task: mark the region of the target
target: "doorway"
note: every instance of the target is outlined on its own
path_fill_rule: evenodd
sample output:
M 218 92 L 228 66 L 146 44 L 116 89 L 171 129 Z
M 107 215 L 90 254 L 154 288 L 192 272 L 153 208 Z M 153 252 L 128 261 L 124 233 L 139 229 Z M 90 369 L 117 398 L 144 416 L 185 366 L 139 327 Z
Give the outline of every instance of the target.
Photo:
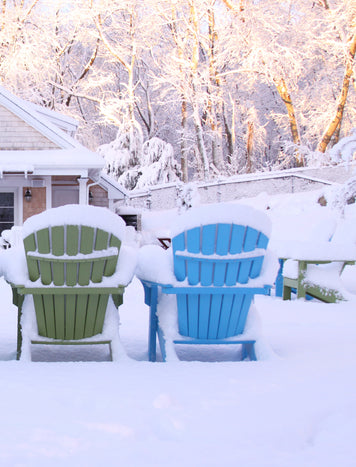
M 15 199 L 14 192 L 0 192 L 0 234 L 5 230 L 11 229 L 14 225 L 15 211 Z

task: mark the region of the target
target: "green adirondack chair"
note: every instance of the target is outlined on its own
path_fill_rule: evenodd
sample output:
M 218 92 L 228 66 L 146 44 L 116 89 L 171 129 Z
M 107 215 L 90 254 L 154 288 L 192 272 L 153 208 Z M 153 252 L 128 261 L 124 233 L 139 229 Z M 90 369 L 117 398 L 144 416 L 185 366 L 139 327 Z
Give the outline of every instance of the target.
M 95 208 L 88 206 L 70 206 L 71 220 L 61 223 L 61 216 L 67 217 L 65 207 L 54 210 L 59 216 L 55 224 L 42 227 L 25 236 L 24 245 L 29 280 L 24 285 L 12 284 L 14 304 L 18 306 L 18 331 L 17 358 L 20 359 L 22 349 L 25 343 L 29 346 L 33 344 L 69 345 L 109 344 L 111 359 L 113 359 L 112 347 L 114 338 L 105 336 L 103 332 L 109 301 L 117 308 L 123 302 L 124 285 L 115 283 L 115 274 L 122 240 L 108 229 L 91 225 L 94 219 L 103 215 L 103 209 L 107 218 L 105 225 L 114 227 L 117 223 L 120 230 L 124 224 L 119 217 L 103 208 Z M 23 326 L 22 315 L 25 297 L 30 295 L 33 299 L 38 335 L 37 339 L 27 335 L 27 328 Z M 37 215 L 45 222 L 47 212 Z M 73 220 L 79 217 L 82 223 L 74 224 Z M 87 218 L 89 225 L 84 225 Z

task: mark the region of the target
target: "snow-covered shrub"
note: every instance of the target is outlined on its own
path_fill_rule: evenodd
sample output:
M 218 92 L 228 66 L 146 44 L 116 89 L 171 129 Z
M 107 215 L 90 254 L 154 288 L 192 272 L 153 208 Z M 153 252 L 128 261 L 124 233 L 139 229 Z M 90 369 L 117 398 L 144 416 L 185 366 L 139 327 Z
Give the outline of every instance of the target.
M 342 185 L 335 184 L 325 190 L 323 197 L 325 199 L 327 206 L 338 211 L 340 215 L 343 215 L 345 207 L 348 204 L 355 203 L 356 193 L 356 177 L 351 177 L 347 182 Z
M 103 156 L 106 162 L 106 170 L 108 174 L 112 176 L 127 189 L 142 188 L 147 186 L 179 180 L 180 172 L 178 165 L 174 158 L 173 147 L 159 138 L 155 137 L 143 143 L 142 131 L 138 124 L 133 127 L 123 127 L 119 129 L 116 139 L 110 143 L 103 145 L 98 148 L 98 152 Z
M 338 143 L 334 145 L 332 149 L 329 152 L 331 159 L 335 162 L 345 161 L 346 162 L 350 162 L 353 158 L 356 152 L 356 127 L 351 132 L 350 136 L 342 138 Z
M 193 183 L 185 184 L 181 183 L 177 185 L 177 206 L 179 212 L 185 211 L 200 204 L 200 197 L 197 186 Z
M 140 174 L 135 188 L 142 188 L 146 186 L 162 183 L 166 183 L 179 180 L 180 171 L 177 163 L 174 158 L 172 145 L 156 137 L 155 137 L 143 143 L 141 162 L 139 170 Z

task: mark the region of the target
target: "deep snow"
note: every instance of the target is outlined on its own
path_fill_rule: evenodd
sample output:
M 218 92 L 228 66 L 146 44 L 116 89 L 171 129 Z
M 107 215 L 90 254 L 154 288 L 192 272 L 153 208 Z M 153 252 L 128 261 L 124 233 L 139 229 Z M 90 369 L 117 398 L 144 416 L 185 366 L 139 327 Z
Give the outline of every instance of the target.
M 234 362 L 236 350 L 227 346 L 216 352 L 209 348 L 183 347 L 179 354 L 183 361 L 166 363 L 147 363 L 147 338 L 148 312 L 143 300 L 143 289 L 136 278 L 128 287 L 120 310 L 121 338 L 129 359 L 116 363 L 107 362 L 107 348 L 87 349 L 40 348 L 33 351 L 34 363 L 14 361 L 16 344 L 16 310 L 11 304 L 10 288 L 1 280 L 0 366 L 1 370 L 0 402 L 1 406 L 0 466 L 55 466 L 59 465 L 108 466 L 255 466 L 277 467 L 302 466 L 356 466 L 356 396 L 355 356 L 356 352 L 356 293 L 355 266 L 346 270 L 342 280 L 352 294 L 349 301 L 336 304 L 325 304 L 315 301 L 294 300 L 287 302 L 275 297 L 257 296 L 255 303 L 263 325 L 263 335 L 272 350 L 269 359 L 256 362 Z M 355 206 L 346 207 L 345 220 L 338 218 L 338 213 L 316 205 L 317 193 L 308 194 L 268 197 L 262 194 L 257 198 L 244 201 L 267 211 L 272 221 L 272 243 L 277 249 L 279 241 L 297 239 L 307 242 L 317 239 L 329 229 L 333 233 L 346 222 L 356 224 Z M 93 359 L 98 361 L 62 362 L 67 359 Z M 145 222 L 154 226 L 154 213 Z

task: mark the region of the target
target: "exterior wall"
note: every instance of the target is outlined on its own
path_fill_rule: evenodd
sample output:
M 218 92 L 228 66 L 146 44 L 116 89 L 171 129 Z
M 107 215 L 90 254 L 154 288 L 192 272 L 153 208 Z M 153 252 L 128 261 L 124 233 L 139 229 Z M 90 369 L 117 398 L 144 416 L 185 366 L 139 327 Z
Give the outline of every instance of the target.
M 30 201 L 23 201 L 23 221 L 32 216 L 38 214 L 46 209 L 46 188 L 44 187 L 39 188 L 23 187 L 22 194 L 23 200 L 25 193 L 28 188 L 31 190 L 32 197 Z
M 51 191 L 51 205 L 49 202 L 48 206 L 56 207 L 61 206 L 65 204 L 77 204 L 79 201 L 79 185 L 77 180 L 78 176 L 51 176 L 51 183 L 52 184 Z
M 92 185 L 94 186 L 89 187 L 89 191 L 93 196 L 93 198 L 89 201 L 91 205 L 95 206 L 104 207 L 109 207 L 108 193 L 101 187 L 97 185 Z M 90 180 L 89 184 L 89 186 L 91 182 Z
M 33 150 L 40 149 L 38 150 L 51 149 L 58 149 L 57 145 L 49 140 L 25 122 L 4 107 L 0 105 L 0 119 L 1 123 L 0 132 L 0 150 Z
M 31 180 L 28 180 L 28 186 L 23 186 L 22 190 L 23 210 L 23 221 L 24 221 L 31 216 L 46 210 L 47 205 L 46 201 L 47 201 L 46 187 L 32 187 Z M 108 194 L 103 188 L 97 185 L 90 186 L 90 191 L 93 195 L 93 199 L 90 203 L 91 205 L 103 207 L 109 207 Z M 51 178 L 57 187 L 78 187 L 79 191 L 79 186 L 76 180 L 78 178 L 73 176 L 69 177 L 63 176 L 64 177 L 56 176 Z M 24 200 L 24 195 L 27 189 L 31 190 L 32 197 L 30 201 Z M 93 180 L 88 180 L 88 184 L 93 183 Z M 49 189 L 53 189 L 51 185 Z

